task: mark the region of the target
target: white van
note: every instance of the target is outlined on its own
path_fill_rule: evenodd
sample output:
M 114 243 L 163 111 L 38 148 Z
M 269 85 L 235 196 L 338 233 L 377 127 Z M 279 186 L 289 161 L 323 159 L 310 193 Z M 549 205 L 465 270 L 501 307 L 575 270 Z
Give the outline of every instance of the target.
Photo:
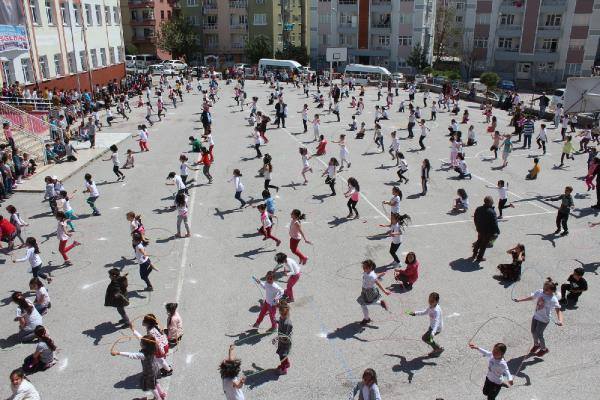
M 136 61 L 137 57 L 136 55 L 126 55 L 125 58 L 125 64 L 127 69 L 134 69 L 136 65 Z
M 148 54 L 139 54 L 135 56 L 136 60 L 135 64 L 137 68 L 144 69 L 152 65 L 160 63 L 160 61 L 156 55 Z
M 259 77 L 263 77 L 265 72 L 281 72 L 286 71 L 290 76 L 292 72 L 299 74 L 299 70 L 302 68 L 301 64 L 293 60 L 286 60 L 264 59 L 260 59 L 258 65 Z
M 345 66 L 344 77 L 344 81 L 347 82 L 353 77 L 356 84 L 363 85 L 369 83 L 386 82 L 391 79 L 391 73 L 385 67 L 367 65 L 357 64 L 349 64 Z
M 566 88 L 560 88 L 555 90 L 552 96 L 549 107 L 549 111 L 554 112 L 554 111 L 558 105 L 559 104 L 564 104 L 564 95 L 566 91 Z

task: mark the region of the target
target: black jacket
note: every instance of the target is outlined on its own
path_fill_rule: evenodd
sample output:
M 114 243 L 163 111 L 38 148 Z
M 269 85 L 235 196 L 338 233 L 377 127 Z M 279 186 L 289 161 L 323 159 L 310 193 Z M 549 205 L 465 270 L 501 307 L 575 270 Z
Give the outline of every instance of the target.
M 500 233 L 497 221 L 497 216 L 493 206 L 482 205 L 476 208 L 474 215 L 474 221 L 477 232 L 481 234 L 491 235 Z
M 125 276 L 121 276 L 115 280 L 111 280 L 106 290 L 105 299 L 105 306 L 110 307 L 124 307 L 129 305 L 127 286 L 128 286 L 127 278 Z

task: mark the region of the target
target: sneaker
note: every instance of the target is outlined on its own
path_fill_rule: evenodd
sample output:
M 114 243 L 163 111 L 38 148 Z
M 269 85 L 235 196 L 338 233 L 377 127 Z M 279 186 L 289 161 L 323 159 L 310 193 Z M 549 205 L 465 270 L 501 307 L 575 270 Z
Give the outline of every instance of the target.
M 558 229 L 553 233 L 555 234 L 559 234 L 561 230 L 562 229 Z
M 253 328 L 258 329 L 259 328 L 259 324 L 257 323 L 256 323 L 252 325 Z
M 537 352 L 540 348 L 540 346 L 539 345 L 535 345 L 530 349 L 529 354 L 533 354 Z
M 429 353 L 429 356 L 436 356 L 440 354 L 444 351 L 444 348 L 442 347 L 439 348 L 434 350 Z
M 273 332 L 278 329 L 277 328 L 276 326 L 275 326 L 273 326 L 266 331 L 268 332 Z
M 371 321 L 370 317 L 369 319 L 363 319 L 360 323 L 360 325 L 364 326 L 370 323 Z
M 544 349 L 539 350 L 536 354 L 536 356 L 541 357 L 548 353 L 549 351 L 550 350 L 546 348 Z
M 565 236 L 569 234 L 569 231 L 563 231 L 561 234 L 561 236 Z

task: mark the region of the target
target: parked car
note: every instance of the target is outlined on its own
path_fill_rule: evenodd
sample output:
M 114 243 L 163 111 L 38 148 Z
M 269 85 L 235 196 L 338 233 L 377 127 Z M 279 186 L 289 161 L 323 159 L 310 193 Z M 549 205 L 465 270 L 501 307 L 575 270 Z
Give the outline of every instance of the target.
M 404 81 L 405 77 L 404 78 L 404 74 L 400 73 L 393 73 L 391 77 L 392 80 L 395 81 Z
M 168 75 L 173 76 L 177 74 L 178 72 L 167 64 L 155 64 L 148 67 L 152 75 Z
M 178 60 L 166 60 L 161 63 L 166 66 L 164 67 L 170 68 L 176 71 L 182 71 L 188 68 L 188 65 L 182 61 Z
M 550 111 L 554 111 L 558 104 L 564 104 L 564 97 L 566 90 L 566 88 L 560 88 L 555 90 L 551 99 L 550 104 Z
M 446 77 L 442 76 L 437 76 L 432 79 L 432 84 L 439 86 L 443 86 L 448 80 Z
M 513 91 L 517 90 L 517 88 L 514 82 L 510 80 L 501 80 L 498 85 L 498 88 L 504 90 L 508 90 Z
M 479 78 L 474 78 L 468 83 L 468 87 L 471 88 L 473 85 L 477 92 L 485 92 L 487 89 L 486 85 L 481 82 Z
M 415 75 L 414 80 L 415 83 L 417 84 L 422 83 L 426 83 L 427 79 L 428 78 L 424 75 Z

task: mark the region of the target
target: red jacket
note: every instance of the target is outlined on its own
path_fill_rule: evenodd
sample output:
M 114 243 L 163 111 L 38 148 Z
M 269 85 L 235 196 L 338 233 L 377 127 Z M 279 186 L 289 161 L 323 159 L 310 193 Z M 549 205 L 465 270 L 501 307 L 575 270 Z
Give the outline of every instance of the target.
M 2 220 L 0 220 L 0 237 L 3 238 L 8 238 L 12 236 L 16 231 L 16 229 L 14 225 L 8 220 L 6 218 L 2 218 Z
M 420 262 L 416 261 L 414 263 L 408 264 L 407 264 L 406 268 L 403 272 L 402 270 L 402 275 L 403 275 L 408 278 L 408 282 L 412 285 L 416 282 L 418 278 L 418 273 L 419 263 Z

